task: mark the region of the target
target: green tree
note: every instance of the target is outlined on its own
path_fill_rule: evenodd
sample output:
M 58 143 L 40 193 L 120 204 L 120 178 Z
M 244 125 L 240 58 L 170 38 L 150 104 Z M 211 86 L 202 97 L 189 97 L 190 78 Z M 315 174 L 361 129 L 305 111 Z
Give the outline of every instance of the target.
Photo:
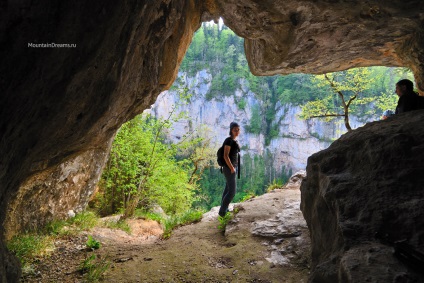
M 308 102 L 303 106 L 301 107 L 302 111 L 300 117 L 304 119 L 319 118 L 343 117 L 345 126 L 348 131 L 352 130 L 349 121 L 349 109 L 351 105 L 355 100 L 360 104 L 369 103 L 373 98 L 360 97 L 364 92 L 372 87 L 374 80 L 370 75 L 370 71 L 369 68 L 356 68 L 340 72 L 326 74 L 316 76 L 316 83 L 317 87 L 327 87 L 329 90 L 328 95 L 324 98 Z
M 109 213 L 113 213 L 123 210 L 126 218 L 133 215 L 135 208 L 140 206 L 145 208 L 154 203 L 159 204 L 167 213 L 174 214 L 179 213 L 189 208 L 194 200 L 195 186 L 189 182 L 189 172 L 184 169 L 183 161 L 177 161 L 175 157 L 175 148 L 163 142 L 163 128 L 170 126 L 166 122 L 153 119 L 146 115 L 139 115 L 132 120 L 124 124 L 119 131 L 114 141 L 106 168 L 103 173 L 99 186 L 103 199 L 102 209 Z

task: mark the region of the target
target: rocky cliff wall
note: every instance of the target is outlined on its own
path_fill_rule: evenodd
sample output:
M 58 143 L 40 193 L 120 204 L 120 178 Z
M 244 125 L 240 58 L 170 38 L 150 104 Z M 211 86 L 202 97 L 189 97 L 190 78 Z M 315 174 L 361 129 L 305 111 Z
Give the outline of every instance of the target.
M 301 184 L 302 197 L 301 208 L 310 230 L 312 242 L 312 282 L 423 282 L 422 262 L 416 261 L 415 266 L 419 270 L 414 269 L 414 250 L 424 254 L 424 166 L 423 162 L 424 148 L 424 111 L 420 110 L 397 115 L 384 121 L 373 122 L 344 135 L 328 148 L 313 155 L 308 159 L 307 177 Z
M 179 119 L 167 136 L 175 143 L 184 135 L 205 126 L 208 130 L 202 129 L 202 134 L 211 137 L 213 146 L 218 148 L 228 135 L 230 121 L 236 121 L 240 124 L 242 133 L 238 139 L 243 148 L 241 154 L 258 155 L 264 155 L 267 151 L 272 155 L 274 167 L 280 173 L 283 167 L 288 171 L 290 169 L 294 172 L 306 168 L 307 158 L 312 154 L 328 147 L 331 142 L 347 131 L 344 126 L 341 119 L 327 122 L 318 119 L 302 120 L 298 117 L 300 113 L 300 107 L 295 105 L 278 103 L 274 106 L 275 116 L 271 124 L 277 124 L 278 136 L 270 140 L 269 144 L 266 144 L 264 135 L 246 132 L 246 126 L 250 125 L 253 117 L 252 109 L 261 103 L 249 88 L 245 80 L 240 80 L 240 87 L 231 95 L 208 100 L 207 95 L 210 90 L 212 77 L 208 70 L 202 70 L 191 77 L 184 73 L 179 73 L 176 85 L 177 90 L 166 91 L 160 94 L 157 100 L 147 112 L 158 118 L 166 119 L 172 111 L 174 117 L 186 112 L 187 118 Z M 187 103 L 180 99 L 179 92 L 183 89 L 192 96 Z M 351 116 L 352 129 L 363 125 L 365 121 L 359 121 L 357 117 Z M 240 109 L 235 102 L 242 97 L 246 103 L 244 108 Z M 373 117 L 368 120 L 378 119 L 378 117 Z M 260 112 L 260 116 L 266 115 Z

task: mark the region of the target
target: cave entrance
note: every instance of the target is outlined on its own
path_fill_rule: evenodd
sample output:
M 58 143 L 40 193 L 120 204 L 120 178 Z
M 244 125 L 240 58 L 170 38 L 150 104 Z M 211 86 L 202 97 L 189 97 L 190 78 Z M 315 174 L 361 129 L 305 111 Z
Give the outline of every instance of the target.
M 314 75 L 296 74 L 284 76 L 256 77 L 251 74 L 243 51 L 243 41 L 225 26 L 204 24 L 196 34 L 181 66 L 179 76 L 170 90 L 162 93 L 149 111 L 124 125 L 119 132 L 114 144 L 119 146 L 112 150 L 105 172 L 99 184 L 100 190 L 90 204 L 104 215 L 120 212 L 127 207 L 132 207 L 139 217 L 162 220 L 170 214 L 179 215 L 174 224 L 179 225 L 179 221 L 193 221 L 199 218 L 202 212 L 191 207 L 209 209 L 219 204 L 224 181 L 218 169 L 214 167 L 216 149 L 227 134 L 230 121 L 238 121 L 242 127 L 240 141 L 243 146 L 242 177 L 234 202 L 243 201 L 264 193 L 267 189 L 281 186 L 293 172 L 305 166 L 307 157 L 331 143 L 333 138 L 343 133 L 340 124 L 327 121 L 303 121 L 299 116 L 301 108 L 310 101 L 323 101 L 333 106 L 338 102 L 337 97 L 328 98 L 324 89 L 319 89 Z M 382 94 L 396 82 L 397 77 L 412 77 L 411 73 L 401 69 L 381 68 L 372 70 L 374 77 L 384 77 L 372 91 Z M 379 117 L 383 110 L 369 93 L 364 101 L 374 107 L 374 115 L 366 114 L 370 109 L 362 105 L 356 110 L 364 116 L 355 120 L 356 126 Z M 227 257 L 215 257 L 208 260 L 215 266 L 230 268 L 233 262 Z M 134 204 L 132 197 L 138 189 L 142 193 Z M 264 263 L 246 258 L 251 266 Z M 117 180 L 134 179 L 136 183 L 125 183 Z M 393 97 L 386 93 L 384 97 L 394 103 Z M 223 241 L 230 248 L 237 243 Z M 278 262 L 285 260 L 279 257 L 272 259 Z M 143 149 L 136 152 L 131 146 Z M 129 153 L 126 158 L 119 160 L 125 153 Z M 116 180 L 123 186 L 117 189 Z M 161 229 L 150 225 L 149 229 Z M 299 148 L 306 149 L 300 153 Z M 125 238 L 125 234 L 117 237 Z
M 111 198 L 107 201 L 97 202 L 102 215 L 114 213 L 128 206 L 135 189 L 143 192 L 138 205 L 148 210 L 158 205 L 161 209 L 174 214 L 185 210 L 192 205 L 208 210 L 220 205 L 222 189 L 225 185 L 225 181 L 215 164 L 216 150 L 228 134 L 228 128 L 231 121 L 237 121 L 241 126 L 242 133 L 239 138 L 243 154 L 241 172 L 243 177 L 238 182 L 238 191 L 233 201 L 238 202 L 264 193 L 270 188 L 278 187 L 287 182 L 292 173 L 306 168 L 306 159 L 312 154 L 325 148 L 346 131 L 343 121 L 333 113 L 340 114 L 340 100 L 330 83 L 338 84 L 348 99 L 355 96 L 354 105 L 349 109 L 352 128 L 357 128 L 367 122 L 379 119 L 384 111 L 395 108 L 397 98 L 391 90 L 396 81 L 402 78 L 413 78 L 412 73 L 408 69 L 379 67 L 352 69 L 319 77 L 308 74 L 298 74 L 257 77 L 250 72 L 244 52 L 244 41 L 221 22 L 217 25 L 212 22 L 204 23 L 196 33 L 180 67 L 177 79 L 169 90 L 161 93 L 154 104 L 139 117 L 125 125 L 119 133 L 99 186 L 102 198 Z M 125 142 L 143 150 L 142 154 L 135 153 L 126 159 L 127 165 L 117 170 L 120 161 L 114 158 L 127 150 Z M 167 172 L 155 171 L 157 163 L 153 161 L 169 159 L 171 163 L 160 165 L 171 169 Z M 186 182 L 196 193 L 179 196 L 183 191 Z M 111 180 L 137 180 L 130 183 L 123 182 L 118 190 Z M 158 178 L 174 180 L 161 182 L 167 185 L 155 186 L 153 180 Z M 190 204 L 173 204 L 169 199 L 177 200 L 186 199 Z M 307 119 L 312 116 L 318 119 Z

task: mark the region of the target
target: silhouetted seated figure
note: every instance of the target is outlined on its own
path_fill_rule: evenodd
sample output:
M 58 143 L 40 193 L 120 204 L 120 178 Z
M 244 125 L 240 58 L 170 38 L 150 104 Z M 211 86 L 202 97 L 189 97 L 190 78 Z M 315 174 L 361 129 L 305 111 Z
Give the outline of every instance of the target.
M 416 92 L 413 91 L 413 82 L 407 79 L 404 79 L 397 82 L 396 87 L 396 93 L 399 97 L 398 103 L 396 109 L 395 114 L 398 114 L 410 111 L 419 109 L 419 103 L 420 105 L 419 96 Z

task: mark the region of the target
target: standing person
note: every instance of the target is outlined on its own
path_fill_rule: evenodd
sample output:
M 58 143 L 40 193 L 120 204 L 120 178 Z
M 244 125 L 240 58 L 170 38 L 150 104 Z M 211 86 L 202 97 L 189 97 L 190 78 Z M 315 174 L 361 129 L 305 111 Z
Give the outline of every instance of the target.
M 419 109 L 419 99 L 418 94 L 413 91 L 413 82 L 407 79 L 403 79 L 396 83 L 396 93 L 399 97 L 398 102 L 396 109 L 395 114 L 398 114 L 410 111 Z
M 226 186 L 222 196 L 222 200 L 220 209 L 218 214 L 222 217 L 225 216 L 228 211 L 229 204 L 233 199 L 235 195 L 236 191 L 236 174 L 239 160 L 238 155 L 240 148 L 238 143 L 236 139 L 240 133 L 240 129 L 239 125 L 235 122 L 231 122 L 230 127 L 229 137 L 225 139 L 223 144 L 224 148 L 224 156 L 225 164 L 223 167 L 223 173 L 226 179 Z

